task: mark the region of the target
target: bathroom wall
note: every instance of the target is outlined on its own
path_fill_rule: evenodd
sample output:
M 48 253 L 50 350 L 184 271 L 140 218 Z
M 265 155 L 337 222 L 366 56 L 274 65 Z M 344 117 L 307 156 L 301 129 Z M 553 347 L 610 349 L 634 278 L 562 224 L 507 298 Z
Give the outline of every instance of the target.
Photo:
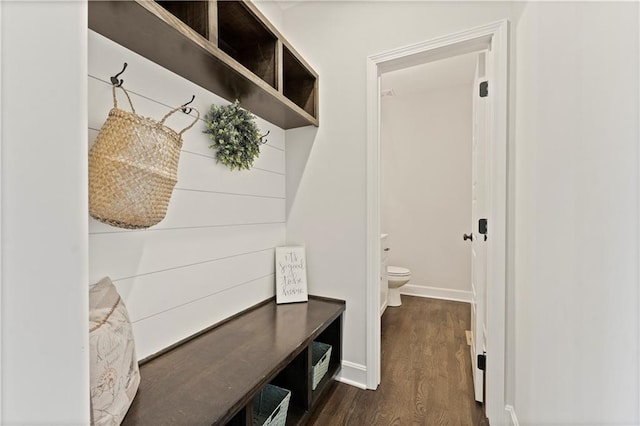
M 395 96 L 382 98 L 381 107 L 381 209 L 382 231 L 390 234 L 390 264 L 410 268 L 412 275 L 411 281 L 400 289 L 402 293 L 469 301 L 471 297 L 470 242 L 462 240 L 462 234 L 471 232 L 471 148 L 472 126 L 472 84 L 468 82 L 462 85 L 438 87 L 416 92 L 396 92 Z M 387 76 L 382 75 L 383 88 Z M 474 78 L 471 70 L 469 78 Z
M 233 171 L 215 162 L 207 135 L 203 134 L 203 120 L 185 134 L 179 165 L 178 179 L 165 220 L 147 230 L 126 230 L 112 227 L 89 219 L 89 284 L 107 276 L 112 278 L 128 307 L 133 326 L 139 358 L 144 358 L 200 330 L 274 295 L 274 247 L 285 243 L 285 167 L 284 130 L 258 118 L 257 123 L 262 133 L 270 131 L 267 144 L 261 147 L 261 153 L 251 170 Z M 159 119 L 173 106 L 180 105 L 196 95 L 194 105 L 204 114 L 212 103 L 220 105 L 227 102 L 213 94 L 141 57 L 94 32 L 89 31 L 89 119 L 88 140 L 92 144 L 112 104 L 111 86 L 106 81 L 127 62 L 129 66 L 122 77 L 138 113 Z M 182 129 L 194 119 L 180 112 L 166 120 L 173 129 Z M 123 93 L 118 93 L 120 108 L 128 108 Z

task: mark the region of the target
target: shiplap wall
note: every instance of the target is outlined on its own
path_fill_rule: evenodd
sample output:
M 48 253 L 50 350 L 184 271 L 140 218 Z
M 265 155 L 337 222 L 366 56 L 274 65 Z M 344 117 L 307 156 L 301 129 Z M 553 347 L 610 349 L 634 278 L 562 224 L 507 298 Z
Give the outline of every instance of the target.
M 201 121 L 183 135 L 184 142 L 179 163 L 178 179 L 165 220 L 148 230 L 126 230 L 112 227 L 90 219 L 89 236 L 90 284 L 106 276 L 111 277 L 127 305 L 133 326 L 138 356 L 142 359 L 196 332 L 274 295 L 274 247 L 285 243 L 285 131 L 259 118 L 257 124 L 262 133 L 271 131 L 252 170 L 234 171 L 216 163 Z M 109 77 L 120 71 L 124 61 L 129 64 L 122 77 L 138 114 L 159 119 L 173 106 L 181 105 L 195 95 L 194 106 L 204 114 L 212 103 L 220 105 L 228 102 L 90 30 L 89 35 L 88 85 L 89 103 L 89 144 L 93 143 L 112 105 Z M 167 119 L 166 124 L 178 131 L 195 118 L 179 112 Z M 118 90 L 119 108 L 129 109 L 124 95 Z

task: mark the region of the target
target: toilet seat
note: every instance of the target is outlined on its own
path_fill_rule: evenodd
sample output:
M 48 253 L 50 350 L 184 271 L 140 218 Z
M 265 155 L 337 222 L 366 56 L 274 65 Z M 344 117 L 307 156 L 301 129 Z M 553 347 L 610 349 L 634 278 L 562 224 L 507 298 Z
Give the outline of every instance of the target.
M 388 266 L 387 268 L 387 272 L 389 276 L 394 276 L 398 277 L 409 276 L 410 274 L 410 270 L 406 268 L 395 266 Z

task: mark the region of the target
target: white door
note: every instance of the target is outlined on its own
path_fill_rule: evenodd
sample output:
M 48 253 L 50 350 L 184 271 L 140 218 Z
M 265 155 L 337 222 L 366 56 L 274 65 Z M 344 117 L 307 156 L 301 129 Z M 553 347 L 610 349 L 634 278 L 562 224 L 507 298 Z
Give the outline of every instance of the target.
M 484 401 L 483 388 L 483 371 L 478 368 L 477 361 L 477 355 L 483 355 L 486 349 L 486 326 L 487 304 L 486 299 L 487 245 L 486 240 L 487 236 L 480 233 L 479 224 L 481 219 L 487 219 L 487 172 L 486 168 L 488 127 L 490 110 L 489 105 L 489 97 L 482 93 L 486 81 L 488 86 L 487 58 L 488 52 L 481 52 L 478 56 L 475 79 L 473 89 L 473 118 L 472 141 L 472 171 L 471 258 L 472 307 L 471 320 L 471 330 L 472 334 L 471 345 L 472 372 L 474 383 L 475 399 L 480 402 Z

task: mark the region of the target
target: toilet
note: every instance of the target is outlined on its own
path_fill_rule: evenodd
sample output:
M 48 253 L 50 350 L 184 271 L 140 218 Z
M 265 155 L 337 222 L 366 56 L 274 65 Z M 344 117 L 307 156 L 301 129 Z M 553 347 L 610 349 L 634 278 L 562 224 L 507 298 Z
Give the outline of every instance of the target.
M 395 266 L 388 266 L 387 269 L 388 286 L 389 290 L 388 295 L 388 306 L 400 306 L 401 304 L 400 287 L 407 283 L 411 278 L 411 271 L 406 268 Z

